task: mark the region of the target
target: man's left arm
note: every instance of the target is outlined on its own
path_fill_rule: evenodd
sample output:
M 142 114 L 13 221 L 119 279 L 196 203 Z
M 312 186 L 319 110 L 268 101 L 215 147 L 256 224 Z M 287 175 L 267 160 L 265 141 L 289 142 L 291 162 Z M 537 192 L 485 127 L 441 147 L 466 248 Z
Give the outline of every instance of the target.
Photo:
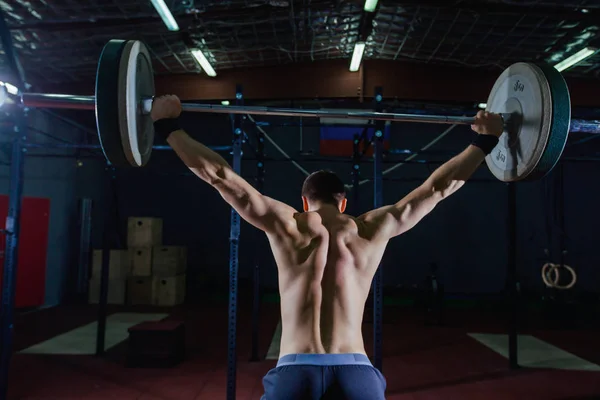
M 358 218 L 371 228 L 372 235 L 386 241 L 411 229 L 435 208 L 437 204 L 459 190 L 478 168 L 498 142 L 498 138 L 502 135 L 504 124 L 500 115 L 479 111 L 471 128 L 479 134 L 478 141 L 468 146 L 465 150 L 442 165 L 419 187 L 395 204 L 379 208 L 362 215 Z

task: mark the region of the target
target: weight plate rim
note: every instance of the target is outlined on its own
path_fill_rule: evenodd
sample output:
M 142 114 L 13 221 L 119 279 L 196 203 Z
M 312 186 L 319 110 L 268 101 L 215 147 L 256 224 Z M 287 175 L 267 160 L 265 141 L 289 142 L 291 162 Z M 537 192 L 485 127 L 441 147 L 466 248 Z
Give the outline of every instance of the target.
M 95 93 L 95 102 L 96 122 L 100 144 L 106 159 L 111 165 L 118 167 L 130 165 L 125 156 L 119 134 L 115 134 L 119 131 L 119 116 L 118 101 L 114 98 L 118 93 L 119 62 L 115 62 L 115 60 L 120 61 L 121 55 L 127 41 L 118 39 L 111 39 L 104 47 L 100 56 L 97 69 Z M 121 151 L 109 151 L 109 149 L 119 150 Z M 112 132 L 112 135 L 105 133 Z
M 9 95 L 6 87 L 3 83 L 1 86 L 0 84 L 0 108 L 2 108 L 9 98 Z
M 151 117 L 142 113 L 140 87 L 141 77 L 138 66 L 141 61 L 146 64 L 150 78 L 146 83 L 150 85 L 151 97 L 154 93 L 154 75 L 149 51 L 143 42 L 138 40 L 132 40 L 126 45 L 121 58 L 119 70 L 120 78 L 119 97 L 120 133 L 126 157 L 131 167 L 144 167 L 151 157 L 154 134 L 152 123 L 146 120 Z M 140 136 L 144 137 L 144 142 L 139 141 Z M 140 135 L 140 130 L 144 131 Z M 141 143 L 145 145 L 143 149 Z
M 493 105 L 495 97 L 506 80 L 512 76 L 511 71 L 524 68 L 528 71 L 521 72 L 521 74 L 531 73 L 540 92 L 542 104 L 542 112 L 541 116 L 552 115 L 552 103 L 550 86 L 547 79 L 541 70 L 531 63 L 517 62 L 507 67 L 497 79 L 488 97 L 488 105 Z M 517 164 L 516 171 L 512 170 L 503 170 L 496 165 L 491 159 L 493 152 L 486 157 L 486 163 L 491 173 L 499 180 L 505 182 L 513 182 L 525 180 L 530 174 L 534 173 L 535 169 L 543 155 L 548 142 L 548 136 L 544 138 L 545 143 L 540 143 L 539 139 L 528 158 L 533 161 L 520 172 Z M 540 120 L 540 131 L 550 132 L 551 128 L 551 121 L 547 117 Z M 512 148 L 501 146 L 509 151 Z M 492 112 L 497 112 L 497 110 L 489 110 Z
M 537 66 L 544 75 L 549 84 L 552 97 L 552 122 L 546 146 L 536 169 L 533 173 L 526 177 L 525 181 L 533 181 L 543 179 L 547 174 L 551 172 L 559 161 L 567 142 L 570 129 L 571 117 L 571 108 L 570 93 L 565 79 L 562 73 L 552 66 L 548 64 L 539 64 Z M 550 144 L 557 144 L 555 149 L 549 149 Z
M 512 182 L 521 181 L 525 181 L 531 174 L 535 173 L 548 145 L 550 141 L 552 125 L 552 119 L 545 118 L 542 122 L 542 128 L 547 127 L 548 135 L 543 138 L 543 142 L 538 142 L 538 144 L 533 152 L 535 157 L 533 157 L 536 161 L 525 170 L 528 171 L 516 179 L 511 180 Z M 542 99 L 548 109 L 549 115 L 553 115 L 553 98 L 550 84 L 546 76 L 540 68 L 536 64 L 530 63 L 519 63 L 524 64 L 531 68 L 542 87 L 542 94 L 546 90 L 547 96 Z
M 130 40 L 126 42 L 120 57 L 119 66 L 119 74 L 118 78 L 119 82 L 118 97 L 117 101 L 119 114 L 119 132 L 124 155 L 130 166 L 140 166 L 136 159 L 132 148 L 132 144 L 130 140 L 129 131 L 130 112 L 129 105 L 127 101 L 127 91 L 129 83 L 128 76 L 128 66 L 131 54 L 135 41 Z
M 140 113 L 135 116 L 140 117 L 143 123 L 146 119 L 149 124 L 149 129 L 144 132 L 149 145 L 147 152 L 140 152 L 142 159 L 141 166 L 145 166 L 150 159 L 154 142 L 154 129 L 150 114 L 142 114 L 143 108 L 139 94 L 138 97 L 136 106 Z M 150 52 L 144 42 L 138 40 L 139 46 L 139 51 L 136 60 L 136 68 L 141 56 L 143 56 L 143 61 L 147 64 L 150 75 L 150 82 L 151 92 L 150 97 L 154 97 L 155 91 L 154 73 L 152 63 Z M 136 79 L 136 93 L 139 93 L 139 88 L 137 85 L 141 80 Z M 137 122 L 139 130 L 140 119 Z

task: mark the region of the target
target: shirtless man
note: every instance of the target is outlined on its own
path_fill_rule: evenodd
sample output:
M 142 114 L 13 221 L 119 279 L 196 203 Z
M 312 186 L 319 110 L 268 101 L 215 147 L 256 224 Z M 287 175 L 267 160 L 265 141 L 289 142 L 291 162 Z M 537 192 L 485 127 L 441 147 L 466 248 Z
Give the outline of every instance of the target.
M 397 203 L 373 210 L 357 218 L 343 214 L 347 203 L 343 182 L 333 173 L 325 171 L 315 172 L 305 180 L 302 189 L 303 214 L 288 205 L 263 195 L 235 172 L 222 157 L 186 134 L 176 122 L 182 110 L 179 99 L 173 95 L 155 98 L 151 115 L 154 121 L 157 135 L 165 138 L 190 170 L 217 190 L 244 220 L 266 233 L 278 267 L 282 330 L 279 362 L 264 378 L 265 400 L 326 399 L 341 399 L 374 400 L 384 399 L 386 384 L 384 377 L 372 366 L 366 354 L 361 331 L 364 307 L 373 278 L 389 240 L 411 229 L 441 201 L 457 191 L 474 172 L 497 143 L 504 127 L 501 116 L 479 111 L 472 127 L 479 135 L 464 151 L 440 167 L 420 186 Z

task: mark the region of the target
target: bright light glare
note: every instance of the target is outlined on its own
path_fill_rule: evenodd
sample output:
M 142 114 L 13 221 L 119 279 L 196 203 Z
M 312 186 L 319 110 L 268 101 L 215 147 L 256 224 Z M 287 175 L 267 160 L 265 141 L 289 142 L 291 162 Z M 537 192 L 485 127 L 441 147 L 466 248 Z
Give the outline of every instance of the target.
M 377 6 L 378 2 L 378 0 L 366 0 L 365 2 L 364 11 L 369 12 L 374 12 Z
M 19 91 L 17 87 L 9 83 L 5 82 L 0 82 L 0 86 L 5 86 L 7 92 L 13 95 L 18 95 Z
M 596 48 L 587 47 L 583 49 L 564 60 L 555 65 L 555 68 L 560 72 L 561 72 L 577 64 L 595 54 L 597 50 Z
M 192 50 L 192 54 L 200 65 L 204 70 L 207 74 L 209 76 L 214 77 L 217 75 L 215 71 L 201 50 Z
M 359 70 L 362 59 L 365 49 L 366 44 L 363 42 L 356 42 L 350 66 L 350 71 L 352 72 L 356 72 Z
M 151 0 L 151 2 L 160 16 L 164 23 L 170 31 L 179 31 L 179 27 L 171 12 L 168 7 L 163 0 Z

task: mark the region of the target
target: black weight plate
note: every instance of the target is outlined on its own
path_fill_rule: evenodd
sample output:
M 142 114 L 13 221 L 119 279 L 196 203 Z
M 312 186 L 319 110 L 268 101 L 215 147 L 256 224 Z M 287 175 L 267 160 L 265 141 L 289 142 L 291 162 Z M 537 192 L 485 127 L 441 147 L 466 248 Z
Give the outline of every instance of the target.
M 488 99 L 488 110 L 497 113 L 511 113 L 516 116 L 517 123 L 512 123 L 500 138 L 500 142 L 486 160 L 491 172 L 499 179 L 506 182 L 513 181 L 528 181 L 540 179 L 552 169 L 558 160 L 565 145 L 570 123 L 570 102 L 568 89 L 560 73 L 550 66 L 538 66 L 526 63 L 516 63 L 507 68 L 497 80 Z
M 537 65 L 544 74 L 549 84 L 552 97 L 552 120 L 551 129 L 547 145 L 538 164 L 535 169 L 525 180 L 530 181 L 541 179 L 552 170 L 559 160 L 567 143 L 571 119 L 571 106 L 569 89 L 563 76 L 560 72 L 550 65 L 546 64 Z
M 124 152 L 121 137 L 119 123 L 119 72 L 121 56 L 127 41 L 121 40 L 111 40 L 105 46 L 101 54 L 97 71 L 95 94 L 97 127 L 100 143 L 105 156 L 108 162 L 114 166 L 119 167 L 131 166 Z
M 541 158 L 547 143 L 551 127 L 552 103 L 550 87 L 541 70 L 531 63 L 517 63 L 508 67 L 497 80 L 489 96 L 487 106 L 488 110 L 495 113 L 509 113 L 515 116 L 500 138 L 499 143 L 486 159 L 487 164 L 490 170 L 499 180 L 507 182 L 523 180 L 534 171 Z M 516 119 L 521 123 L 513 123 Z

